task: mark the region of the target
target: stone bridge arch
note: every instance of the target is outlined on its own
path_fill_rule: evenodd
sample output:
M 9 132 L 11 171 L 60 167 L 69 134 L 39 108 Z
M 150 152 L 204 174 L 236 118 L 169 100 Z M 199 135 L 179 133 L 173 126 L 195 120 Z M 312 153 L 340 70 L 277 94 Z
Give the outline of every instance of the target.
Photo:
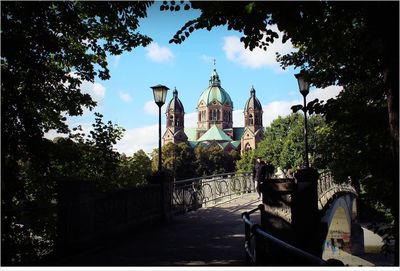
M 353 242 L 352 237 L 354 232 L 357 212 L 356 199 L 358 195 L 355 189 L 349 182 L 343 183 L 336 183 L 329 172 L 319 174 L 315 169 L 305 169 L 297 172 L 294 179 L 273 179 L 268 183 L 262 187 L 263 195 L 263 210 L 261 213 L 261 225 L 269 232 L 282 240 L 293 244 L 298 247 L 318 256 L 322 255 L 326 239 L 336 232 L 341 234 L 340 238 L 336 237 L 339 241 L 345 240 L 345 249 L 350 251 L 353 246 Z
M 324 241 L 323 244 L 322 251 L 327 248 L 326 245 L 330 242 L 332 238 L 338 242 L 339 247 L 349 253 L 355 254 L 358 253 L 363 252 L 364 247 L 363 240 L 363 232 L 360 225 L 357 222 L 357 200 L 358 194 L 355 188 L 348 182 L 339 184 L 334 182 L 332 175 L 328 172 L 327 172 L 320 175 L 318 182 L 318 208 L 321 214 L 321 223 L 324 225 L 326 233 L 323 237 Z
M 326 244 L 331 244 L 331 240 L 334 240 L 336 246 L 345 251 L 352 254 L 352 245 L 357 237 L 357 233 L 353 237 L 352 231 L 356 222 L 356 196 L 350 192 L 344 193 L 337 192 L 338 195 L 333 195 L 333 196 L 329 204 L 323 211 L 323 215 L 321 221 L 326 226 L 327 230 L 323 249 L 331 249 Z

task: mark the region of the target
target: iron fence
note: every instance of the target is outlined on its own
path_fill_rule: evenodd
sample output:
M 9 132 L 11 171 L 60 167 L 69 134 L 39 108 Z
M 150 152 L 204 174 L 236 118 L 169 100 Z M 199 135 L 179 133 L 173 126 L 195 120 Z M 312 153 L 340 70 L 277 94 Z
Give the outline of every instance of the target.
M 335 193 L 336 194 L 342 192 L 353 193 L 351 194 L 357 195 L 357 191 L 356 190 L 351 184 L 350 179 L 345 182 L 340 182 L 342 183 L 335 182 L 331 172 L 327 171 L 325 172 L 320 173 L 320 176 L 318 180 L 318 206 L 319 210 L 322 210 L 326 205 Z
M 203 207 L 208 207 L 232 199 L 241 195 L 241 194 L 248 193 L 255 191 L 254 183 L 251 176 L 251 173 L 247 172 L 241 173 L 236 173 L 227 173 L 178 181 L 173 184 L 172 199 L 172 210 L 174 214 L 183 213 Z

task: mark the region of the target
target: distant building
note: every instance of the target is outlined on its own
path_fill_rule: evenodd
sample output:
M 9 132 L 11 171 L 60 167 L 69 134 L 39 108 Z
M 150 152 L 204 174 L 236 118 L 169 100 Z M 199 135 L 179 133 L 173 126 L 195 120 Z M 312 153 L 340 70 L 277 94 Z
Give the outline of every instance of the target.
M 243 153 L 244 151 L 256 148 L 258 143 L 262 140 L 264 133 L 264 129 L 262 125 L 263 110 L 260 101 L 257 99 L 255 90 L 253 86 L 250 91 L 250 97 L 245 104 L 244 113 L 245 127 L 233 127 L 232 113 L 233 111 L 233 103 L 229 94 L 222 87 L 217 71 L 214 66 L 209 83 L 209 85 L 201 94 L 197 104 L 197 112 L 198 114 L 197 127 L 184 127 L 184 107 L 178 96 L 178 92 L 175 87 L 173 93 L 173 97 L 168 104 L 166 110 L 166 131 L 163 137 L 164 144 L 171 142 L 177 144 L 183 142 L 187 142 L 190 146 L 194 148 L 200 144 L 204 145 L 205 147 L 218 146 L 225 151 L 237 150 Z

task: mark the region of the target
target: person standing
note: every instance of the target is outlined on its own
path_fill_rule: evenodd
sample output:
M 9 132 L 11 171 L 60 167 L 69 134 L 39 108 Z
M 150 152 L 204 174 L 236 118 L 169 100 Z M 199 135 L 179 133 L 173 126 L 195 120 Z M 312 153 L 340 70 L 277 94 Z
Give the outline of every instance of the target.
M 268 160 L 265 165 L 266 177 L 267 179 L 271 179 L 273 177 L 275 170 L 275 168 Z
M 253 179 L 255 183 L 255 187 L 256 191 L 258 194 L 258 199 L 260 199 L 261 198 L 260 185 L 265 179 L 266 177 L 266 165 L 264 161 L 263 162 L 259 156 L 257 159 L 257 161 L 253 169 Z

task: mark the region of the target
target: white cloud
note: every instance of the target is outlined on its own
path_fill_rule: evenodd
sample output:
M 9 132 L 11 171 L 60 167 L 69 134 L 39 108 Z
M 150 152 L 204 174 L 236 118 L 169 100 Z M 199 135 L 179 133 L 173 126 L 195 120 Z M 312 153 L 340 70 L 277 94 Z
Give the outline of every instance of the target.
M 65 134 L 57 133 L 57 131 L 53 129 L 48 132 L 44 134 L 44 138 L 51 140 L 52 140 L 57 137 L 67 137 L 67 134 Z
M 274 101 L 266 105 L 263 105 L 263 123 L 264 127 L 269 126 L 273 120 L 280 116 L 284 117 L 288 115 L 292 112 L 291 107 L 297 104 L 303 104 L 303 100 L 300 93 L 298 93 L 299 99 L 294 100 L 290 101 Z M 330 86 L 323 89 L 316 89 L 310 92 L 307 98 L 307 102 L 311 101 L 315 99 L 319 99 L 321 101 L 326 101 L 331 98 L 335 98 L 343 88 L 340 86 Z
M 133 99 L 130 94 L 122 91 L 120 91 L 119 94 L 119 96 L 123 101 L 128 103 L 132 101 Z
M 232 113 L 233 127 L 244 127 L 244 110 L 242 109 L 238 109 L 240 110 L 234 110 Z
M 330 86 L 323 89 L 317 89 L 313 91 L 311 91 L 307 98 L 308 101 L 311 101 L 317 98 L 321 101 L 322 100 L 326 102 L 327 100 L 331 98 L 335 98 L 343 89 L 343 87 L 341 86 Z
M 123 137 L 115 146 L 115 147 L 120 153 L 124 153 L 129 156 L 141 149 L 148 153 L 152 153 L 153 149 L 158 148 L 158 130 L 159 126 L 157 125 L 145 126 L 147 127 L 135 128 L 126 130 Z M 162 136 L 165 132 L 165 124 L 162 127 Z
M 300 99 L 299 101 L 275 101 L 263 106 L 263 125 L 264 127 L 268 127 L 271 123 L 274 120 L 280 116 L 284 117 L 285 116 L 289 115 L 291 113 L 291 109 L 290 108 L 294 105 L 300 103 Z
M 76 127 L 80 125 L 82 129 L 83 130 L 79 132 L 85 134 L 85 136 L 90 135 L 90 131 L 94 130 L 93 129 L 92 123 L 86 122 L 82 122 L 78 119 L 82 118 L 80 116 L 76 116 L 72 117 L 67 115 L 64 116 L 67 118 L 66 122 L 69 128 L 71 129 Z M 57 131 L 53 129 L 48 132 L 44 134 L 44 137 L 50 140 L 52 140 L 57 137 L 62 137 L 67 138 L 68 134 L 61 133 L 57 133 Z
M 276 52 L 279 52 L 281 54 L 285 54 L 295 50 L 294 49 L 289 39 L 284 45 L 281 40 L 282 33 L 278 31 L 277 27 L 275 25 L 270 28 L 274 31 L 278 33 L 280 38 L 275 39 L 274 43 L 269 45 L 266 51 L 257 47 L 253 49 L 253 51 L 244 48 L 244 45 L 237 36 L 228 36 L 224 37 L 224 41 L 223 50 L 227 58 L 227 59 L 242 66 L 252 68 L 271 67 L 277 70 L 282 70 L 276 60 Z
M 185 127 L 197 127 L 198 113 L 196 112 L 192 112 L 194 113 L 189 113 L 185 114 L 184 119 L 184 123 Z
M 83 81 L 80 87 L 81 87 L 81 91 L 90 95 L 94 101 L 98 102 L 98 103 L 102 101 L 105 97 L 106 93 L 106 89 L 102 84 L 95 82 L 94 83 L 87 81 Z
M 92 98 L 95 101 L 99 103 L 100 102 L 105 98 L 106 92 L 106 88 L 101 84 L 100 83 L 83 80 L 80 86 L 81 92 L 85 94 L 89 94 Z M 74 78 L 78 78 L 78 75 L 70 71 L 69 75 Z M 64 84 L 65 86 L 69 86 L 69 82 L 65 82 Z
M 152 61 L 160 63 L 161 62 L 168 62 L 173 60 L 174 56 L 171 50 L 167 47 L 162 47 L 157 44 L 157 43 L 154 42 L 144 49 L 147 51 L 146 56 L 150 58 Z
M 144 106 L 144 108 L 145 112 L 151 115 L 155 115 L 158 116 L 159 112 L 158 106 L 157 106 L 153 100 L 149 101 L 147 101 Z

